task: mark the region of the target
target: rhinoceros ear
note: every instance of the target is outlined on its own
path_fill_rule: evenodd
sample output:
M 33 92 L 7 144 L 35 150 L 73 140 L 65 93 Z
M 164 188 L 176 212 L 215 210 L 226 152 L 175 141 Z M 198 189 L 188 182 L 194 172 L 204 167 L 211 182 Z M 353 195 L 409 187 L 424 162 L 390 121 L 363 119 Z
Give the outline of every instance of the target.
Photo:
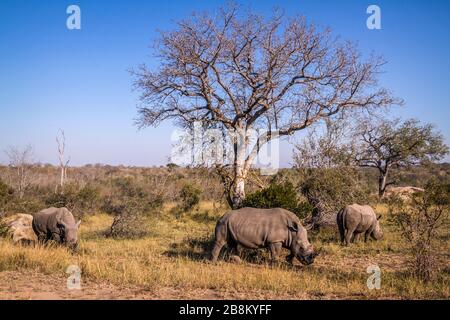
M 290 231 L 297 232 L 298 230 L 298 225 L 297 223 L 292 221 L 293 222 L 288 222 L 288 228 Z

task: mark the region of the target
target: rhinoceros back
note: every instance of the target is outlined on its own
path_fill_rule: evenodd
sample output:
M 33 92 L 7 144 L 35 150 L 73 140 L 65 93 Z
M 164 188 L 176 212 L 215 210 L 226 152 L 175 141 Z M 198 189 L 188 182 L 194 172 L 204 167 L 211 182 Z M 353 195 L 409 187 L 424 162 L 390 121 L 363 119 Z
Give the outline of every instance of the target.
M 346 206 L 343 212 L 342 221 L 346 229 L 351 229 L 355 228 L 359 232 L 363 232 L 369 229 L 377 220 L 376 214 L 372 208 L 367 205 L 363 205 L 354 204 Z
M 216 228 L 216 237 L 224 236 L 226 231 L 227 241 L 235 241 L 245 247 L 254 248 L 265 247 L 267 243 L 284 242 L 288 236 L 288 226 L 290 221 L 294 221 L 300 225 L 299 219 L 292 213 L 281 208 L 271 209 L 242 208 L 237 210 L 233 210 L 226 213 L 219 221 Z

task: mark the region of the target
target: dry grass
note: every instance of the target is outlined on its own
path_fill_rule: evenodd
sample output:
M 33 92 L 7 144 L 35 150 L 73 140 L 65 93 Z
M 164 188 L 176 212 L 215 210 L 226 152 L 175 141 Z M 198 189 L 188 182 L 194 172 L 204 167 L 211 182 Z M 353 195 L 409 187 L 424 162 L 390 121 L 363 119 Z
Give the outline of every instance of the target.
M 170 208 L 165 208 L 164 212 L 147 219 L 148 236 L 137 240 L 116 240 L 103 237 L 112 222 L 112 217 L 102 214 L 88 217 L 82 224 L 80 245 L 77 254 L 72 254 L 61 247 L 17 247 L 5 239 L 0 239 L 0 271 L 30 271 L 63 276 L 68 265 L 75 264 L 81 267 L 85 279 L 108 283 L 121 287 L 135 286 L 147 290 L 164 287 L 191 290 L 214 290 L 226 297 L 228 293 L 241 298 L 280 298 L 284 299 L 327 298 L 374 299 L 384 298 L 401 299 L 449 299 L 448 242 L 444 244 L 440 263 L 445 267 L 432 284 L 426 285 L 412 278 L 406 271 L 407 247 L 384 219 L 385 239 L 379 242 L 357 243 L 350 247 L 342 247 L 337 243 L 338 235 L 334 230 L 325 230 L 310 236 L 315 246 L 323 249 L 322 254 L 312 266 L 290 265 L 271 266 L 266 263 L 266 252 L 248 253 L 247 263 L 239 264 L 222 261 L 216 264 L 210 263 L 207 258 L 215 223 L 224 210 L 214 210 L 210 203 L 202 203 L 201 207 L 195 212 L 176 218 L 170 214 Z M 382 274 L 381 290 L 369 290 L 366 285 L 367 274 L 365 269 L 371 264 L 379 264 Z M 381 207 L 376 211 L 387 211 Z

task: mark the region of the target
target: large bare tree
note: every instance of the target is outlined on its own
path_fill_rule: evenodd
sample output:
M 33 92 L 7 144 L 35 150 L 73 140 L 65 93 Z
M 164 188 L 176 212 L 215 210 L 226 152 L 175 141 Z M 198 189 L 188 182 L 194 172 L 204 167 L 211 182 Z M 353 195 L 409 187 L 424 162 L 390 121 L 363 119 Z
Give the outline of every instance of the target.
M 233 158 L 230 164 L 229 200 L 231 207 L 238 207 L 245 196 L 245 183 L 252 165 L 261 147 L 273 139 L 293 134 L 325 118 L 331 119 L 344 110 L 388 106 L 397 102 L 387 90 L 378 87 L 377 76 L 384 61 L 376 56 L 363 61 L 354 45 L 334 39 L 329 30 L 320 30 L 301 17 L 289 18 L 275 11 L 272 17 L 268 19 L 248 12 L 242 13 L 233 5 L 212 14 L 194 14 L 190 19 L 178 22 L 174 31 L 162 32 L 156 47 L 155 55 L 160 62 L 158 67 L 148 67 L 144 65 L 133 71 L 135 78 L 135 85 L 141 92 L 138 123 L 141 127 L 156 125 L 165 120 L 171 119 L 181 126 L 189 127 L 198 120 L 206 127 L 220 128 L 226 132 L 232 144 Z M 256 144 L 250 144 L 250 135 L 259 132 Z

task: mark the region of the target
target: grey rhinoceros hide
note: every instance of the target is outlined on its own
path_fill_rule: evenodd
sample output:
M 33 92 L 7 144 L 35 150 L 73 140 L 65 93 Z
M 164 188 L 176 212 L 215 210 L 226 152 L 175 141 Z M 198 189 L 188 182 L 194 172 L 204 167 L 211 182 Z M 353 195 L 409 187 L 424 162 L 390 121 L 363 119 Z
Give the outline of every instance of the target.
M 33 229 L 38 237 L 39 241 L 46 242 L 52 240 L 72 248 L 76 248 L 78 241 L 78 231 L 81 221 L 76 222 L 72 213 L 66 208 L 57 208 L 51 207 L 34 214 L 33 221 Z
M 282 248 L 290 249 L 291 253 L 286 259 L 291 262 L 294 257 L 299 259 L 304 264 L 311 264 L 317 254 L 308 240 L 307 231 L 302 225 L 298 217 L 293 213 L 287 210 L 279 208 L 267 209 L 249 208 L 247 207 L 227 212 L 217 223 L 215 231 L 215 244 L 212 254 L 212 260 L 216 261 L 222 247 L 226 244 L 234 250 L 239 255 L 239 246 L 252 249 L 263 248 L 269 248 L 272 260 L 276 261 L 280 253 Z
M 384 236 L 380 226 L 379 220 L 381 216 L 377 216 L 373 208 L 367 205 L 352 204 L 347 206 L 338 212 L 336 219 L 340 234 L 341 242 L 347 245 L 355 240 L 358 234 L 364 234 L 366 242 L 368 240 L 369 236 L 375 240 L 379 240 Z

